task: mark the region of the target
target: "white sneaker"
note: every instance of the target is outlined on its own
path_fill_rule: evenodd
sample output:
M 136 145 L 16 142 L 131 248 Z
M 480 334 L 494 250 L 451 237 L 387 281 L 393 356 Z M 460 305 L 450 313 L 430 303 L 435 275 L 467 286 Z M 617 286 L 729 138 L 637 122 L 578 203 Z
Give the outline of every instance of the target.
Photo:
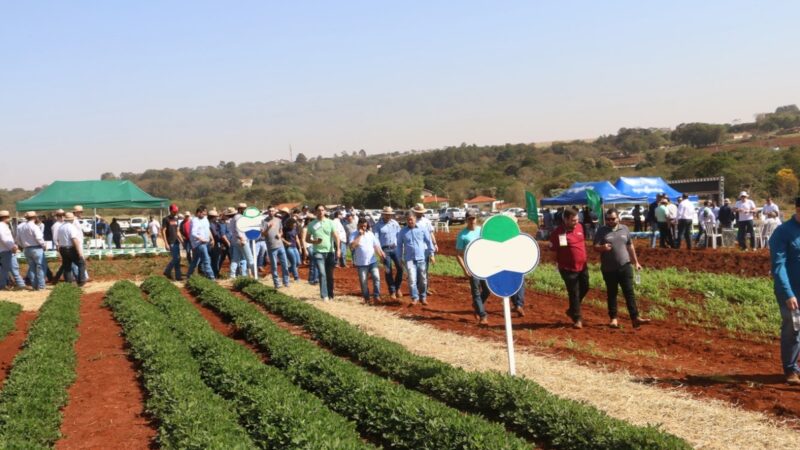
M 327 297 L 323 297 L 322 300 L 324 302 L 328 302 L 329 300 L 329 298 Z

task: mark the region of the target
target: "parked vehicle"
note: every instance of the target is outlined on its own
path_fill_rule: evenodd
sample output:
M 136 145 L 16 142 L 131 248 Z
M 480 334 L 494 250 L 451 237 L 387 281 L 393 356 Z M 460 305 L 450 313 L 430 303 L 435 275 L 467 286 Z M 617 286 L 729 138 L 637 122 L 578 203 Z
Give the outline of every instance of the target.
M 424 217 L 425 217 L 432 222 L 438 221 L 439 217 L 439 216 L 438 212 L 437 212 L 432 209 L 427 209 L 425 213 L 424 212 Z
M 510 215 L 516 217 L 524 217 L 528 214 L 524 208 L 516 207 L 510 207 L 512 208 L 507 208 L 501 211 L 502 214 Z
M 117 218 L 117 221 L 123 233 L 129 231 L 130 227 L 130 219 L 126 218 Z M 109 220 L 109 224 L 111 223 Z
M 92 235 L 93 233 L 94 219 L 81 219 L 80 222 L 80 228 L 83 234 L 87 236 Z
M 453 207 L 449 207 L 447 208 L 443 208 L 439 210 L 439 221 L 447 222 L 448 224 L 457 223 L 465 223 L 465 210 L 459 208 Z
M 147 219 L 143 217 L 135 217 L 130 219 L 130 223 L 128 229 L 130 231 L 135 233 L 147 226 Z

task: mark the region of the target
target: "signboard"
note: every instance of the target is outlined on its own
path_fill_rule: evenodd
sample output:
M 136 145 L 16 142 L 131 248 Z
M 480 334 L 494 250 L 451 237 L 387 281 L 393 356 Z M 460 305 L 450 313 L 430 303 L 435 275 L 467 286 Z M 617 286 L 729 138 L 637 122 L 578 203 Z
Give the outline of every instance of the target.
M 505 324 L 509 359 L 509 373 L 515 376 L 515 368 L 509 297 L 524 288 L 524 276 L 535 269 L 540 259 L 540 251 L 536 240 L 529 235 L 521 232 L 515 220 L 505 215 L 497 215 L 488 219 L 481 229 L 480 238 L 474 240 L 465 248 L 464 260 L 468 271 L 475 277 L 486 281 L 490 291 L 495 295 L 503 298 Z

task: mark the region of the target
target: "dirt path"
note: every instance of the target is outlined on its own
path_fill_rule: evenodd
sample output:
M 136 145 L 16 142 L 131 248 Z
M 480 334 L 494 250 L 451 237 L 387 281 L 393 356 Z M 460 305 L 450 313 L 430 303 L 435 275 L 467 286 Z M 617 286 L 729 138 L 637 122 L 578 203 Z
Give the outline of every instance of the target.
M 1 386 L 10 371 L 14 359 L 20 350 L 27 336 L 28 330 L 36 316 L 36 312 L 26 311 L 22 311 L 18 316 L 15 322 L 15 329 L 4 338 L 0 344 L 0 384 Z
M 82 295 L 81 299 L 79 332 L 80 336 L 76 344 L 77 364 L 77 379 L 68 391 L 69 401 L 63 412 L 64 416 L 61 430 L 64 437 L 55 446 L 60 449 L 93 448 L 110 448 L 138 449 L 150 447 L 157 431 L 144 411 L 144 393 L 138 380 L 135 365 L 127 356 L 122 331 L 109 310 L 101 306 L 104 295 L 101 291 Z
M 663 387 L 676 387 L 700 396 L 720 399 L 753 411 L 766 412 L 800 427 L 800 388 L 787 386 L 780 371 L 778 339 L 760 341 L 744 336 L 731 336 L 728 331 L 709 329 L 681 323 L 674 317 L 636 330 L 629 326 L 622 305 L 620 317 L 623 329 L 613 330 L 606 326 L 608 320 L 606 306 L 583 305 L 585 329 L 573 330 L 565 312 L 567 301 L 561 297 L 526 290 L 526 318 L 513 318 L 515 343 L 521 348 L 527 348 L 565 358 L 574 358 L 586 365 L 629 372 L 638 377 L 640 382 L 657 384 Z M 432 276 L 429 306 L 409 308 L 407 300 L 386 302 L 381 306 L 404 317 L 445 330 L 504 343 L 504 332 L 501 300 L 494 297 L 490 298 L 487 309 L 491 326 L 484 328 L 476 327 L 467 279 Z M 335 269 L 336 292 L 359 297 L 360 290 L 356 271 L 352 269 Z M 603 299 L 601 292 L 592 292 L 588 298 Z M 647 310 L 647 301 L 642 301 L 639 309 Z
M 800 443 L 800 434 L 789 428 L 777 424 L 762 414 L 742 410 L 716 400 L 698 400 L 678 390 L 660 388 L 641 383 L 626 373 L 612 372 L 590 368 L 572 361 L 536 355 L 529 346 L 517 354 L 517 374 L 534 380 L 550 391 L 561 396 L 589 403 L 615 417 L 637 424 L 660 424 L 668 431 L 684 438 L 698 448 L 721 449 L 764 449 L 797 447 Z M 433 357 L 470 370 L 507 370 L 507 358 L 503 345 L 484 338 L 443 330 L 437 324 L 451 319 L 415 320 L 412 314 L 398 315 L 398 311 L 364 306 L 359 298 L 347 295 L 337 296 L 337 301 L 328 303 L 317 302 L 318 288 L 304 283 L 295 283 L 284 292 L 295 297 L 311 300 L 313 305 L 360 327 L 370 334 L 378 335 L 402 344 L 416 353 Z

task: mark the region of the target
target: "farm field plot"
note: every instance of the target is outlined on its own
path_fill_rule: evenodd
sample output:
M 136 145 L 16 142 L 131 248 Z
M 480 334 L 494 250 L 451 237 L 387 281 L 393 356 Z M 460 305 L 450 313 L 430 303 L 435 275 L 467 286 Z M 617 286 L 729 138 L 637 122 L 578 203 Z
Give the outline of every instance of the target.
M 768 278 L 693 273 L 680 290 L 669 286 L 684 273 L 672 268 L 648 271 L 643 278 L 660 287 L 639 287 L 640 308 L 656 319 L 652 326 L 612 330 L 606 327 L 605 296 L 600 278 L 594 275 L 591 292 L 585 301 L 586 328 L 572 331 L 563 313 L 566 303 L 559 278 L 547 261 L 527 280 L 526 317 L 514 318 L 515 341 L 519 352 L 531 352 L 615 376 L 631 391 L 622 400 L 641 387 L 675 394 L 678 402 L 706 399 L 715 409 L 742 408 L 757 414 L 742 412 L 729 425 L 731 439 L 698 439 L 696 431 L 670 429 L 676 436 L 657 432 L 650 446 L 633 444 L 636 434 L 650 429 L 629 426 L 667 423 L 680 416 L 673 404 L 645 420 L 626 416 L 618 401 L 598 402 L 598 410 L 629 421 L 627 426 L 583 425 L 573 419 L 568 441 L 535 419 L 538 409 L 530 406 L 522 416 L 459 390 L 442 389 L 459 381 L 494 387 L 472 371 L 504 370 L 503 352 L 483 362 L 467 354 L 451 360 L 446 353 L 420 362 L 402 352 L 427 354 L 438 338 L 403 341 L 408 350 L 383 356 L 346 333 L 344 345 L 324 340 L 325 331 L 304 328 L 290 312 L 267 312 L 249 287 L 239 294 L 225 281 L 216 287 L 198 278 L 182 290 L 162 278 L 151 278 L 140 288 L 131 283 L 114 284 L 123 278 L 140 282 L 166 262 L 159 258 L 106 261 L 79 295 L 72 381 L 62 377 L 62 402 L 40 444 L 73 449 L 116 441 L 128 448 L 168 447 L 209 448 L 224 442 L 238 442 L 239 448 L 294 447 L 286 442 L 318 442 L 286 427 L 277 441 L 275 427 L 304 420 L 285 418 L 314 410 L 314 417 L 330 417 L 329 429 L 355 434 L 323 438 L 330 448 L 383 447 L 416 448 L 514 448 L 518 447 L 585 448 L 584 441 L 608 448 L 643 448 L 681 448 L 683 436 L 694 446 L 706 448 L 739 448 L 749 438 L 760 449 L 763 436 L 788 444 L 799 441 L 800 389 L 785 386 L 779 372 L 776 315 Z M 409 308 L 406 301 L 386 301 L 379 307 L 364 307 L 356 299 L 346 303 L 312 304 L 370 330 L 369 314 L 389 314 L 398 330 L 419 325 L 476 341 L 451 351 L 464 353 L 469 345 L 499 346 L 504 340 L 500 300 L 493 298 L 487 303 L 491 326 L 478 329 L 473 318 L 466 279 L 455 270 L 453 258 L 443 255 L 432 269 L 430 306 Z M 0 366 L 8 376 L 14 372 L 13 358 L 30 344 L 22 344 L 40 313 L 11 306 L 8 320 L 0 309 L 0 329 L 8 334 L 0 343 Z M 336 294 L 358 297 L 360 293 L 354 268 L 336 269 Z M 433 376 L 442 363 L 465 368 L 476 375 L 448 377 Z M 298 406 L 289 406 L 277 413 L 264 405 L 289 392 Z M 716 427 L 725 422 L 713 413 L 693 417 L 694 427 Z M 8 292 L 0 296 L 27 302 L 34 293 L 41 304 L 56 290 L 38 293 Z M 285 292 L 313 299 L 317 288 L 300 281 Z M 464 440 L 459 429 L 483 429 L 481 441 Z M 190 413 L 198 397 L 209 406 L 202 414 Z M 348 382 L 359 396 L 341 397 Z M 576 394 L 575 399 L 595 405 L 594 399 Z M 181 383 L 158 384 L 167 375 Z M 273 290 L 262 279 L 261 294 Z M 548 405 L 550 400 L 536 400 L 529 405 Z M 409 408 L 417 409 L 417 415 L 404 418 Z M 185 401 L 163 402 L 184 395 Z M 305 434 L 324 437 L 324 430 Z M 336 386 L 320 381 L 338 379 Z M 205 434 L 198 423 L 209 423 Z M 162 353 L 155 353 L 156 337 Z M 588 413 L 570 413 L 574 419 Z

